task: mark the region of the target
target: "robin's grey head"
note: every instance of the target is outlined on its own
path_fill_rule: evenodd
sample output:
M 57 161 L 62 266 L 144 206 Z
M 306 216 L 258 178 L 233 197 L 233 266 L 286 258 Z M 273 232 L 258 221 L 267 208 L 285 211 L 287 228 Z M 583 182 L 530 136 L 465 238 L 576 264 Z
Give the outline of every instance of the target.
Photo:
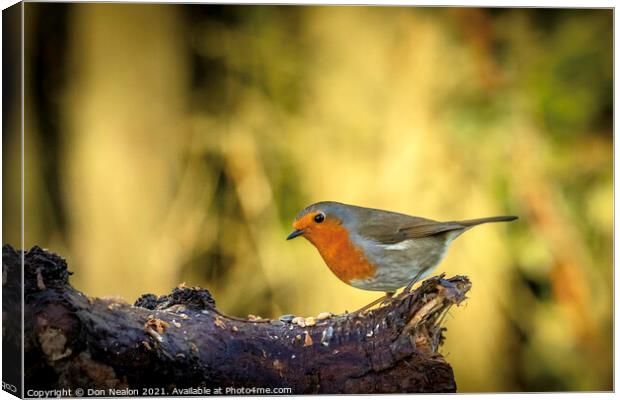
M 293 224 L 295 230 L 286 238 L 289 240 L 309 232 L 313 230 L 316 225 L 327 223 L 340 225 L 347 221 L 348 217 L 348 206 L 344 204 L 330 201 L 324 201 L 310 205 L 298 213 Z

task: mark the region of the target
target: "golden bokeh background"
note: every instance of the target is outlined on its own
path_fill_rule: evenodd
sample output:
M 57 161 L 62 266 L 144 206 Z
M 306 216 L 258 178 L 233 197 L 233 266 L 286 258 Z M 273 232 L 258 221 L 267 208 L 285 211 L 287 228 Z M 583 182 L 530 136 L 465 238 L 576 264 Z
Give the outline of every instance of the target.
M 443 354 L 453 366 L 459 391 L 509 391 L 612 390 L 613 169 L 612 10 L 359 7 L 232 6 L 26 3 L 26 249 L 37 244 L 67 257 L 74 287 L 92 296 L 121 296 L 131 303 L 142 293 L 166 294 L 180 282 L 209 288 L 223 312 L 241 316 L 250 313 L 272 318 L 287 313 L 307 315 L 356 309 L 381 295 L 344 286 L 325 266 L 317 251 L 305 240 L 285 241 L 296 212 L 315 201 L 332 200 L 446 220 L 509 214 L 520 215 L 518 222 L 480 226 L 455 241 L 436 273 L 465 274 L 474 282 L 468 301 L 450 311 Z M 9 235 L 4 242 L 19 244 L 18 237 Z M 16 150 L 18 141 L 4 140 Z

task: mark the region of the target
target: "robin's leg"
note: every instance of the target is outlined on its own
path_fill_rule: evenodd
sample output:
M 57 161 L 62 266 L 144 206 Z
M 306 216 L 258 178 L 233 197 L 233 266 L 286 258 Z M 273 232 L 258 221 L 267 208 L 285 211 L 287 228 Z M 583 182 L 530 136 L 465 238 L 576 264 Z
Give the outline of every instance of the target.
M 364 314 L 368 309 L 380 303 L 382 304 L 386 302 L 391 299 L 394 294 L 394 292 L 386 292 L 386 295 L 381 297 L 374 301 L 368 304 L 355 312 L 357 313 Z
M 404 290 L 403 293 L 407 293 L 411 290 L 413 286 L 420 278 L 426 271 L 426 269 L 421 269 L 414 277 L 409 283 Z

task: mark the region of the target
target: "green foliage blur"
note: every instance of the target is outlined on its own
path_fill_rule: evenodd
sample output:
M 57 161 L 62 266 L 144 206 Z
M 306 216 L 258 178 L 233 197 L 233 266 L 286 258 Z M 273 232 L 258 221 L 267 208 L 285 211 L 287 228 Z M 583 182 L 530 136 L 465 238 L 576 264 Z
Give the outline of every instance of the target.
M 613 159 L 612 10 L 365 7 L 237 6 L 26 3 L 26 247 L 41 245 L 66 257 L 73 272 L 72 283 L 89 296 L 121 296 L 131 303 L 142 293 L 164 294 L 180 283 L 208 287 L 225 313 L 243 316 L 250 313 L 272 318 L 287 313 L 302 315 L 353 310 L 382 295 L 348 287 L 331 274 L 314 248 L 305 240 L 285 241 L 296 212 L 315 201 L 332 200 L 446 220 L 512 214 L 521 216 L 517 222 L 479 227 L 457 239 L 436 272 L 468 275 L 474 284 L 467 301 L 449 313 L 443 353 L 454 368 L 459 392 L 612 390 Z M 19 243 L 18 238 L 5 237 L 6 242 Z

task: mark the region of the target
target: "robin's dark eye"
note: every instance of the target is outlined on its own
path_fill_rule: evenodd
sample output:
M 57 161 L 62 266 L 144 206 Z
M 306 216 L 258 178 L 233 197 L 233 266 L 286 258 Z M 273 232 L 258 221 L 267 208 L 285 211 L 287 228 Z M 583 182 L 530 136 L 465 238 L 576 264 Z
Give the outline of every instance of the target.
M 324 221 L 325 217 L 326 216 L 322 213 L 320 213 L 314 216 L 314 221 L 318 223 L 322 223 Z

